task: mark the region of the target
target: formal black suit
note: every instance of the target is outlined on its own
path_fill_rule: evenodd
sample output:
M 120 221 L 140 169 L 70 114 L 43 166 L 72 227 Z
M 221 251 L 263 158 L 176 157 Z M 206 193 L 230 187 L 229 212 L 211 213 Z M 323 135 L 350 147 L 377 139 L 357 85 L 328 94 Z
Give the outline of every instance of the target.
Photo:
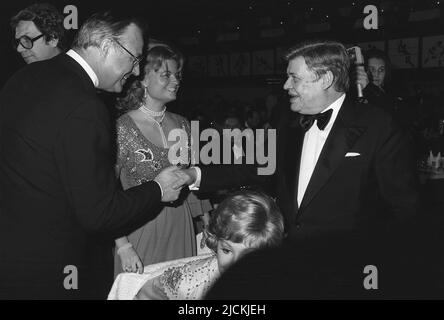
M 419 200 L 414 162 L 408 140 L 389 114 L 380 109 L 367 104 L 354 103 L 347 97 L 344 102 L 322 150 L 300 206 L 297 202 L 298 179 L 303 139 L 305 133 L 298 123 L 297 116 L 292 121 L 289 114 L 283 117 L 284 121 L 278 130 L 276 182 L 275 186 L 277 199 L 285 217 L 287 230 L 292 236 L 301 237 L 343 230 L 349 232 L 361 230 L 371 230 L 376 227 L 386 229 L 403 222 L 411 221 L 418 209 Z M 266 177 L 256 177 L 254 168 L 234 166 L 222 167 L 202 168 L 201 190 L 216 189 L 219 184 L 225 186 L 231 182 L 235 184 L 244 184 L 251 180 L 266 179 Z M 355 157 L 345 157 L 350 152 L 361 154 Z
M 13 76 L 0 93 L 0 188 L 1 200 L 0 223 L 0 298 L 65 298 L 106 297 L 106 286 L 112 284 L 112 259 L 110 241 L 128 233 L 154 217 L 160 210 L 161 191 L 156 182 L 149 182 L 123 192 L 113 170 L 115 157 L 113 138 L 114 127 L 105 106 L 97 96 L 93 83 L 82 67 L 73 59 L 64 53 L 52 59 L 28 65 Z M 64 285 L 65 277 L 72 274 L 63 268 L 70 264 L 78 269 L 78 290 L 65 290 Z

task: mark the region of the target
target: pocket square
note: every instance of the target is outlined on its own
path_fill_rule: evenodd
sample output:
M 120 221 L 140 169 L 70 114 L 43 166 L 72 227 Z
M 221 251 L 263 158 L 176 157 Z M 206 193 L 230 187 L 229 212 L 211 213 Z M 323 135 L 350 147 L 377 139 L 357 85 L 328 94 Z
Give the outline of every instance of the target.
M 349 152 L 344 156 L 347 157 L 354 157 L 362 155 L 359 153 L 353 152 Z

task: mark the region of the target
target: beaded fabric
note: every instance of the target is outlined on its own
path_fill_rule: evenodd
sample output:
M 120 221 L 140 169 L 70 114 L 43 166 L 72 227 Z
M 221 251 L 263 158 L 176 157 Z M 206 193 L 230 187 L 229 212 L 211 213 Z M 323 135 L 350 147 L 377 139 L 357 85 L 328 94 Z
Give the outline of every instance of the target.
M 202 299 L 210 288 L 219 277 L 219 272 L 217 263 L 217 259 L 214 254 L 209 257 L 198 260 L 191 261 L 183 265 L 171 267 L 164 272 L 160 279 L 160 282 L 165 293 L 170 300 L 197 300 Z
M 220 276 L 216 255 L 213 253 L 202 255 L 179 259 L 145 266 L 143 274 L 131 273 L 120 273 L 117 277 L 108 296 L 108 300 L 155 299 L 170 300 L 177 299 L 187 299 L 198 300 L 203 298 L 210 288 Z
M 117 121 L 117 125 L 118 147 L 119 145 L 117 164 L 117 169 L 120 174 L 124 176 L 124 180 L 128 185 L 123 187 L 126 189 L 133 187 L 154 179 L 161 170 L 171 165 L 168 159 L 168 148 L 160 147 L 154 144 L 145 137 L 129 115 L 124 113 Z M 170 114 L 178 119 L 182 129 L 190 136 L 191 134 L 188 122 L 185 118 L 175 114 Z

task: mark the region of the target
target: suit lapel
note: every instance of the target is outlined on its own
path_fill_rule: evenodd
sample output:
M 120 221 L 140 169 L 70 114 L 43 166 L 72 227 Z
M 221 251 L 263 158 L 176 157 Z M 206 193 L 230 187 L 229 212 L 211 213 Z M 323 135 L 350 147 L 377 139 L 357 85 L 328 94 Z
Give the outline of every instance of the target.
M 302 129 L 299 124 L 299 115 L 297 114 L 292 117 L 293 118 L 289 125 L 288 129 L 288 133 L 286 136 L 287 142 L 286 140 L 285 149 L 283 151 L 285 158 L 285 171 L 286 184 L 288 192 L 289 198 L 294 200 L 292 204 L 297 211 L 298 206 L 297 199 L 297 192 L 299 172 L 301 155 L 304 136 L 305 133 Z
M 346 154 L 354 145 L 359 138 L 365 131 L 367 127 L 357 124 L 357 115 L 354 106 L 349 99 L 346 99 L 343 104 L 329 135 L 325 143 L 318 160 L 309 183 L 300 207 L 304 208 L 309 204 L 339 166 L 344 159 Z

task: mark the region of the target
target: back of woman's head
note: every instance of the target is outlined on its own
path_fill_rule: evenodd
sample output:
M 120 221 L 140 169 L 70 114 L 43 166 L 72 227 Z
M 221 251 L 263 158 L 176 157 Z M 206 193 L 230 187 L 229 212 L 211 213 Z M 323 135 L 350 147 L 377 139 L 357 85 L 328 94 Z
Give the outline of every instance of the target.
M 160 42 L 158 42 L 154 45 L 150 46 L 142 62 L 143 68 L 141 71 L 141 75 L 133 81 L 122 98 L 117 99 L 117 109 L 124 111 L 138 109 L 144 101 L 145 90 L 141 80 L 151 71 L 158 71 L 167 60 L 171 60 L 177 62 L 177 68 L 179 71 L 182 69 L 184 58 L 180 52 L 171 46 Z
M 248 247 L 255 248 L 272 247 L 280 245 L 283 239 L 284 231 L 284 227 L 283 218 L 279 209 L 273 199 L 263 193 L 255 191 L 239 191 L 229 196 L 221 202 L 213 214 L 212 214 L 208 230 L 207 246 L 215 251 L 219 240 L 227 240 L 236 243 L 243 243 Z

